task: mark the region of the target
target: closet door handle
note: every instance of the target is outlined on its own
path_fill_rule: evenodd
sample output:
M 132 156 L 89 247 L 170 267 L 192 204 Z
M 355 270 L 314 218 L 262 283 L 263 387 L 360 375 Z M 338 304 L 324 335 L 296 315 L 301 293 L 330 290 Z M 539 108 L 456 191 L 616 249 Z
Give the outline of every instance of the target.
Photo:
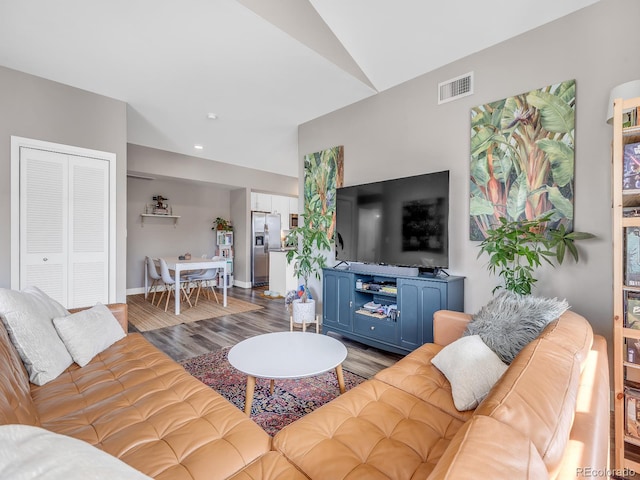
M 46 257 L 44 257 L 43 260 L 43 261 L 47 262 L 45 261 L 48 261 L 48 258 Z

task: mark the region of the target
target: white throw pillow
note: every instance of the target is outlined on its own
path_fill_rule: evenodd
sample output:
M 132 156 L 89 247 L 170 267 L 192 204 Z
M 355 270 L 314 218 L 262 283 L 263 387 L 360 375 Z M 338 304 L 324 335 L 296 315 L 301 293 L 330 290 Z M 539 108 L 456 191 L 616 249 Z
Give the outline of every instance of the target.
M 432 364 L 438 368 L 446 377 L 451 385 L 454 404 L 458 411 L 463 411 L 473 409 L 484 399 L 495 384 L 508 368 L 500 359 L 482 340 L 478 335 L 463 337 L 448 345 L 439 352 L 432 360 Z
M 54 326 L 75 362 L 81 367 L 86 365 L 99 353 L 126 336 L 122 327 L 109 309 L 104 304 L 98 304 L 89 309 L 53 319 Z
M 52 318 L 67 315 L 68 311 L 57 302 L 35 287 L 28 287 L 21 291 L 5 289 L 0 289 L 0 317 L 29 374 L 30 381 L 35 384 L 42 385 L 59 376 L 73 361 L 66 348 L 53 326 Z
M 149 480 L 150 478 L 118 459 L 83 441 L 37 427 L 25 425 L 2 425 L 0 429 L 0 478 L 15 480 L 76 480 L 99 479 L 137 480 Z

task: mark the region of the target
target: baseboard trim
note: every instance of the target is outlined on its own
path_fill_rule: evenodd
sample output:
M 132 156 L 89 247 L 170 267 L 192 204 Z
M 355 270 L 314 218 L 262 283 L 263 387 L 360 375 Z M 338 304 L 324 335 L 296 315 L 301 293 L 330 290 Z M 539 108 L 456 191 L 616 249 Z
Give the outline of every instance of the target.
M 138 287 L 134 288 L 130 288 L 126 290 L 126 296 L 140 294 L 146 293 L 144 287 Z M 252 286 L 251 282 L 243 282 L 236 280 L 234 280 L 233 285 L 234 287 L 245 288 L 243 289 L 248 289 L 252 288 Z

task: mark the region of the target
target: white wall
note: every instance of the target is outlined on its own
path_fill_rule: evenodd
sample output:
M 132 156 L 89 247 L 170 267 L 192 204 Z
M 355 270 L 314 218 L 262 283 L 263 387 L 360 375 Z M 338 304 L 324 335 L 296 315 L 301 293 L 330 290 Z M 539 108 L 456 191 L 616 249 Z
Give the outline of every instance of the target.
M 128 144 L 128 171 L 151 175 L 190 180 L 197 182 L 206 182 L 232 188 L 247 188 L 254 191 L 260 191 L 285 195 L 297 196 L 298 192 L 297 178 L 289 175 L 282 175 L 205 159 L 142 146 L 133 144 Z
M 128 178 L 127 233 L 127 250 L 128 254 L 127 271 L 127 289 L 130 293 L 144 287 L 144 256 L 156 257 L 177 256 L 189 252 L 196 258 L 206 254 L 209 258 L 216 253 L 215 233 L 212 229 L 215 217 L 230 218 L 230 209 L 229 190 L 205 184 L 197 184 L 183 180 L 167 179 L 145 180 L 134 178 Z M 168 199 L 167 203 L 172 206 L 172 214 L 180 216 L 174 226 L 174 220 L 169 218 L 144 218 L 144 225 L 141 218 L 146 203 L 153 203 L 152 197 L 159 194 Z
M 249 212 L 250 210 L 250 191 L 244 187 L 239 189 L 235 189 L 230 192 L 230 215 L 234 222 L 234 284 L 246 288 L 251 287 L 251 224 Z
M 12 135 L 114 153 L 116 157 L 116 260 L 116 300 L 125 302 L 126 276 L 126 203 L 127 198 L 126 181 L 127 160 L 126 139 L 126 103 L 0 66 L 0 226 L 0 287 L 11 288 L 11 254 L 10 243 L 12 226 L 10 219 L 10 143 Z
M 129 144 L 127 149 L 128 153 L 128 171 L 147 176 L 173 182 L 170 189 L 180 192 L 194 186 L 194 191 L 201 191 L 199 202 L 208 195 L 218 196 L 221 200 L 207 212 L 198 212 L 194 209 L 194 220 L 180 218 L 178 227 L 183 234 L 187 229 L 185 222 L 200 222 L 212 220 L 218 216 L 232 220 L 234 227 L 234 284 L 240 286 L 250 288 L 251 277 L 250 266 L 250 192 L 254 190 L 276 194 L 297 196 L 298 188 L 297 179 L 291 176 L 276 174 L 156 149 L 133 144 Z M 149 253 L 139 254 L 149 246 L 148 241 L 130 232 L 128 242 L 130 249 L 127 282 L 127 289 L 136 291 L 143 286 L 143 277 L 141 261 Z M 206 229 L 194 225 L 195 229 L 190 233 L 192 246 L 207 241 Z M 128 211 L 130 228 L 135 218 L 139 219 L 142 206 L 129 204 Z M 210 216 L 222 207 L 222 213 Z M 188 208 L 189 200 L 185 201 L 185 213 Z M 138 192 L 133 192 L 129 200 L 131 201 Z M 185 252 L 190 248 L 188 244 L 184 244 Z M 170 193 L 166 195 L 173 201 Z M 164 245 L 165 251 L 170 246 Z
M 602 0 L 597 4 L 503 43 L 470 56 L 363 101 L 299 126 L 299 187 L 302 192 L 303 155 L 337 145 L 344 145 L 344 186 L 450 169 L 450 273 L 465 276 L 465 310 L 475 312 L 491 298 L 491 290 L 499 281 L 486 272 L 486 256 L 477 260 L 478 242 L 469 241 L 469 167 L 470 109 L 475 106 L 569 79 L 577 79 L 576 131 L 575 229 L 594 233 L 598 238 L 580 243 L 581 261 L 577 265 L 570 261 L 557 269 L 545 268 L 540 272 L 536 293 L 540 295 L 566 297 L 574 310 L 588 318 L 596 331 L 610 339 L 612 311 L 612 280 L 610 162 L 611 126 L 604 124 L 609 92 L 615 85 L 640 77 L 640 62 L 636 51 L 628 46 L 629 33 L 637 30 L 637 22 L 640 17 L 640 3 L 635 0 Z M 475 94 L 447 104 L 437 105 L 437 83 L 470 71 L 475 71 Z M 486 28 L 501 28 L 498 24 Z

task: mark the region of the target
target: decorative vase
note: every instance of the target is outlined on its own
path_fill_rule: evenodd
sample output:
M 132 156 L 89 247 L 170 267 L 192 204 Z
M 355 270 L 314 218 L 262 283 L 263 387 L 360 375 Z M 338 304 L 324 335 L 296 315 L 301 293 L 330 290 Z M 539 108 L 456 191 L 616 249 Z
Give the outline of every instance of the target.
M 294 323 L 311 323 L 315 322 L 315 300 L 306 300 L 308 301 L 303 303 L 301 299 L 297 299 L 292 301 L 293 315 L 293 319 Z

